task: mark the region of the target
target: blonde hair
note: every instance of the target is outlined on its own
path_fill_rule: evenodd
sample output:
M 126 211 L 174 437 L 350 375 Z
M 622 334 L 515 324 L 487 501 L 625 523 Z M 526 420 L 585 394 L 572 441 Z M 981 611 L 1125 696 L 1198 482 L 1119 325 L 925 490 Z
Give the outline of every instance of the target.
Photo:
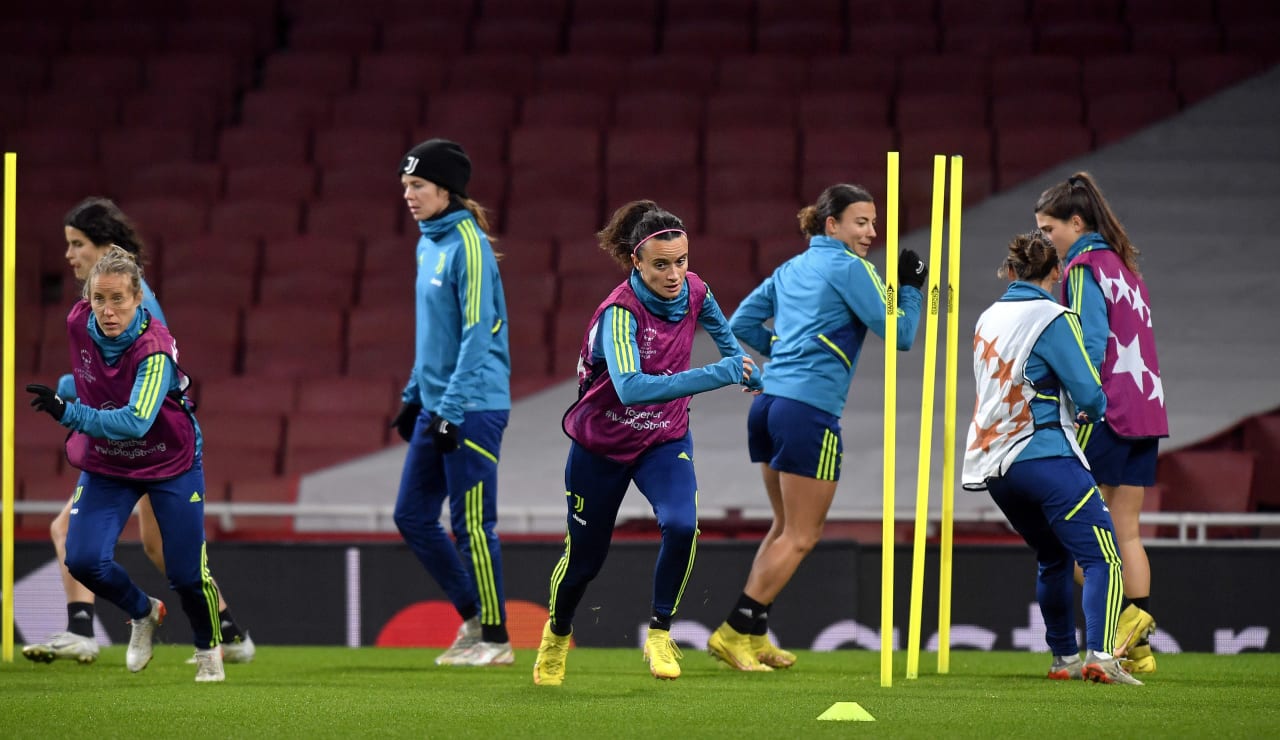
M 82 296 L 87 300 L 91 297 L 92 284 L 96 278 L 106 275 L 124 275 L 128 277 L 130 284 L 135 295 L 141 293 L 142 275 L 142 269 L 138 264 L 133 254 L 120 246 L 112 245 L 103 255 L 93 267 L 84 284 Z

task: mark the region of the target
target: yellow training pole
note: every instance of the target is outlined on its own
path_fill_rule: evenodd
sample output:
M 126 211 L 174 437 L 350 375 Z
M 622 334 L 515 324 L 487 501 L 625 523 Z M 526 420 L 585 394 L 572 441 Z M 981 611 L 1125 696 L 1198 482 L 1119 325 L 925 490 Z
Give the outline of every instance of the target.
M 906 679 L 916 679 L 918 675 L 923 599 L 926 536 L 927 532 L 935 386 L 937 329 L 940 301 L 940 268 L 945 198 L 946 156 L 935 154 L 934 163 L 930 241 L 928 264 L 934 266 L 929 275 L 925 298 L 926 304 L 922 312 L 925 324 L 923 385 L 922 389 L 912 570 Z
M 886 237 L 886 293 L 884 435 L 882 540 L 881 675 L 881 687 L 892 687 L 894 559 L 896 409 L 897 325 L 897 303 L 899 152 L 889 152 L 887 156 L 887 177 L 885 231 Z
M 0 657 L 5 662 L 13 662 L 14 644 L 14 513 L 15 490 L 14 473 L 14 387 L 15 378 L 16 242 L 15 233 L 17 155 L 13 151 L 4 154 L 3 237 L 3 347 L 1 365 L 3 399 L 0 403 L 0 430 L 3 441 L 3 465 L 0 469 L 0 487 L 2 487 L 3 511 L 0 521 L 1 558 L 0 595 L 3 599 L 3 610 L 0 616 Z
M 937 657 L 939 674 L 949 673 L 949 657 L 951 614 L 955 460 L 956 402 L 958 375 L 959 301 L 960 279 L 963 158 L 958 155 L 951 156 L 948 261 L 948 282 L 944 400 L 941 540 L 940 549 L 939 639 Z

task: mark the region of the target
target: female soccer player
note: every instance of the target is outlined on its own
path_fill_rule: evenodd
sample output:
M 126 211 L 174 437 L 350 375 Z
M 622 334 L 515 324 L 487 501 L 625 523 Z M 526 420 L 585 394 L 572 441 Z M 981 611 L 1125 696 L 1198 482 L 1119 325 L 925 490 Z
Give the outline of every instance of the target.
M 1026 542 L 1035 550 L 1038 564 L 1037 597 L 1046 627 L 1046 640 L 1055 657 L 1047 677 L 1062 680 L 1083 678 L 1099 682 L 1142 685 L 1125 671 L 1114 652 L 1122 589 L 1121 557 L 1117 552 L 1113 524 L 1074 438 L 1073 401 L 1083 420 L 1100 419 L 1108 407 L 1096 369 L 1090 362 L 1082 342 L 1079 317 L 1056 302 L 1051 292 L 1063 273 L 1055 246 L 1039 231 L 1014 238 L 999 274 L 1014 279 L 1002 298 L 980 315 L 974 339 L 974 370 L 978 397 L 968 434 L 962 481 L 967 490 L 986 490 Z M 1081 662 L 1075 631 L 1073 561 L 1083 568 L 1087 655 Z
M 1127 650 L 1127 666 L 1133 673 L 1153 673 L 1157 666 L 1147 638 L 1156 630 L 1149 603 L 1151 580 L 1150 565 L 1140 536 L 1139 519 L 1146 486 L 1154 485 L 1159 439 L 1168 436 L 1168 424 L 1147 290 L 1137 268 L 1138 251 L 1091 176 L 1082 171 L 1043 192 L 1034 209 L 1038 226 L 1051 240 L 1067 268 L 1062 301 L 1079 316 L 1090 361 L 1099 369 L 1108 404 L 1107 417 L 1081 426 L 1076 434 L 1113 518 L 1123 561 L 1126 605 L 1120 619 L 1118 650 Z
M 727 618 L 710 637 L 707 645 L 712 655 L 738 670 L 753 671 L 792 666 L 796 656 L 771 644 L 767 636 L 767 614 L 776 597 L 820 538 L 839 478 L 842 449 L 840 418 L 867 330 L 884 337 L 886 308 L 885 287 L 866 255 L 875 236 L 876 208 L 871 195 L 860 187 L 841 183 L 827 188 L 815 204 L 803 208 L 797 216 L 802 233 L 809 237 L 808 249 L 783 264 L 742 302 L 730 321 L 735 336 L 770 359 L 764 379 L 764 393 L 754 401 L 747 420 L 750 460 L 759 463 L 774 515 L 772 525 L 758 551 L 744 589 Z M 909 249 L 900 256 L 899 351 L 911 348 L 919 317 L 926 266 Z M 763 324 L 771 317 L 775 320 L 772 331 Z
M 130 615 L 133 629 L 125 660 L 129 671 L 140 672 L 151 661 L 153 633 L 166 617 L 165 604 L 143 592 L 113 558 L 114 546 L 134 506 L 143 495 L 149 495 L 162 537 L 166 574 L 192 625 L 198 682 L 224 681 L 216 591 L 206 567 L 204 528 L 204 486 L 200 431 L 184 392 L 188 382 L 177 366 L 175 343 L 165 326 L 142 308 L 142 272 L 129 252 L 114 246 L 90 270 L 83 298 L 66 318 L 77 397 L 68 403 L 45 385 L 28 385 L 33 405 L 72 431 L 66 443 L 67 459 L 82 472 L 72 500 L 65 564 L 74 578 Z
M 91 197 L 82 201 L 69 211 L 64 220 L 64 230 L 67 247 L 65 256 L 77 280 L 83 283 L 100 258 L 115 245 L 132 254 L 140 267 L 144 265 L 145 246 L 133 223 L 111 199 Z M 95 661 L 100 651 L 94 635 L 94 593 L 71 577 L 65 565 L 65 547 L 72 501 L 68 502 L 51 524 L 50 531 L 61 568 L 63 586 L 67 601 L 68 625 L 66 631 L 52 634 L 46 642 L 26 645 L 22 654 L 32 661 L 47 662 L 60 658 L 86 663 Z M 256 647 L 248 633 L 237 625 L 219 589 L 219 620 L 222 632 L 224 661 L 235 663 L 248 663 L 254 658 Z M 160 572 L 165 572 L 163 547 L 159 530 L 149 497 L 144 495 L 138 502 L 139 529 L 144 551 Z M 141 281 L 142 305 L 154 320 L 167 325 L 164 314 L 151 288 L 143 277 Z M 68 401 L 76 398 L 76 388 L 72 374 L 65 374 L 58 380 L 57 391 L 59 396 Z
M 463 148 L 452 140 L 432 139 L 416 145 L 402 159 L 399 170 L 404 199 L 421 232 L 417 247 L 415 363 L 393 426 L 409 444 L 394 513 L 395 522 L 407 544 L 450 599 L 463 621 L 453 645 L 434 661 L 439 665 L 493 666 L 513 664 L 514 656 L 507 633 L 500 546 L 497 534 L 497 465 L 510 408 L 507 310 L 496 258 L 490 245 L 484 208 L 466 196 L 472 166 Z M 446 498 L 449 502 L 454 545 L 438 521 Z
M 662 540 L 655 570 L 651 618 L 643 653 L 655 679 L 676 679 L 681 675 L 680 652 L 670 637 L 671 622 L 692 569 L 697 531 L 697 490 L 688 412 L 691 395 L 742 383 L 749 391 L 759 387 L 754 364 L 733 336 L 715 299 L 697 274 L 689 271 L 689 240 L 681 219 L 644 199 L 621 206 L 597 237 L 600 247 L 631 273 L 598 307 L 588 324 L 578 357 L 579 399 L 566 411 L 562 427 L 571 440 L 566 469 L 567 536 L 564 553 L 552 572 L 549 611 L 533 672 L 537 685 L 560 685 L 564 679 L 574 615 L 590 581 L 597 575 L 607 555 L 618 510 L 632 481 L 654 508 Z M 723 359 L 700 368 L 689 368 L 696 326 L 703 326 L 716 342 Z

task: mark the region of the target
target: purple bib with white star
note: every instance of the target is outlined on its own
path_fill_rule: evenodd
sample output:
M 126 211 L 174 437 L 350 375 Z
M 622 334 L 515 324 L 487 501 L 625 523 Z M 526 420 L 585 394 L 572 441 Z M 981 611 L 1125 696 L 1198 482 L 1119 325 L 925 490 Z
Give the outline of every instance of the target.
M 1067 265 L 1066 272 L 1078 265 L 1088 266 L 1100 287 L 1107 305 L 1109 332 L 1101 375 L 1103 389 L 1107 399 L 1106 421 L 1118 435 L 1128 438 L 1168 437 L 1168 424 L 1147 292 L 1144 282 L 1125 266 L 1119 255 L 1109 249 L 1092 249 L 1078 255 Z M 1063 283 L 1063 301 L 1067 300 L 1067 283 Z

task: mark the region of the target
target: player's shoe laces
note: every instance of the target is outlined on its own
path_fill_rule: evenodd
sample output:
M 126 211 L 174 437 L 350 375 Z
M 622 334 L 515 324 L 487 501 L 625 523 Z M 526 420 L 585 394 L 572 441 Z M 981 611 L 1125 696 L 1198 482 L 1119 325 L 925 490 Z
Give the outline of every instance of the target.
M 194 658 L 197 668 L 195 682 L 221 682 L 225 680 L 225 673 L 223 663 L 223 652 L 216 646 L 208 649 L 196 649 Z
M 1054 659 L 1046 677 L 1053 680 L 1080 680 L 1084 677 L 1083 672 L 1084 663 L 1076 655 L 1074 660 L 1069 661 L 1060 656 L 1054 656 Z
M 163 602 L 153 597 L 148 597 L 151 609 L 146 617 L 129 621 L 132 627 L 130 640 L 126 653 L 126 665 L 129 671 L 138 672 L 144 669 L 152 658 L 152 647 L 155 630 L 162 624 L 167 614 L 167 610 Z
M 750 644 L 753 652 L 760 663 L 775 669 L 783 669 L 788 668 L 795 664 L 796 660 L 795 654 L 772 644 L 767 635 L 750 635 Z
M 451 665 L 460 666 L 508 666 L 514 664 L 514 654 L 510 642 L 499 643 L 483 641 L 479 641 L 458 655 Z
M 673 680 L 681 676 L 681 669 L 678 661 L 683 655 L 671 637 L 669 630 L 654 629 L 650 627 L 643 650 L 643 654 L 649 665 L 651 675 L 657 679 Z
M 99 654 L 99 647 L 95 639 L 70 632 L 61 632 L 51 635 L 46 642 L 23 646 L 22 655 L 31 661 L 49 663 L 59 658 L 66 659 L 73 659 L 80 663 L 86 664 L 94 662 Z
M 1147 612 L 1131 603 L 1121 613 L 1118 620 L 1114 652 L 1119 655 L 1128 656 L 1128 650 L 1138 645 L 1145 643 L 1156 628 L 1155 619 Z
M 481 641 L 481 627 L 478 615 L 466 620 L 461 624 L 457 632 L 455 640 L 447 650 L 435 659 L 435 665 L 456 665 L 459 658 L 469 649 Z
M 571 636 L 560 636 L 552 632 L 549 619 L 544 627 L 540 644 L 533 667 L 533 677 L 535 685 L 552 686 L 561 685 L 565 677 L 567 657 L 571 642 Z
M 1141 686 L 1142 682 L 1132 676 L 1122 667 L 1120 658 L 1090 651 L 1086 655 L 1082 672 L 1084 679 L 1099 683 L 1132 685 Z
M 772 667 L 759 661 L 752 647 L 750 636 L 738 633 L 723 622 L 709 638 L 707 646 L 710 654 L 738 671 L 773 671 Z
M 1149 674 L 1156 672 L 1156 661 L 1149 643 L 1142 643 L 1130 648 L 1122 659 L 1122 665 L 1130 674 L 1137 673 Z

